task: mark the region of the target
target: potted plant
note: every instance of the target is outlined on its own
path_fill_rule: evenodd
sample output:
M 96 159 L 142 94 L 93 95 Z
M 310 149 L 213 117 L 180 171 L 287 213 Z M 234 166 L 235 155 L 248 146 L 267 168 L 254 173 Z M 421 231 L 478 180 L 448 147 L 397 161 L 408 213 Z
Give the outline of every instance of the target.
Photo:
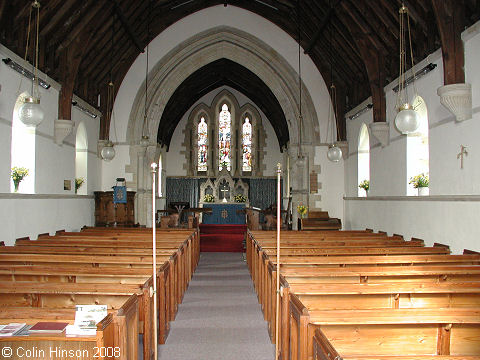
M 419 196 L 428 195 L 429 193 L 429 176 L 422 173 L 420 174 L 415 176 L 411 178 L 410 179 L 409 184 L 412 184 L 414 188 L 418 189 L 418 194 Z
M 368 197 L 369 185 L 369 180 L 364 180 L 359 184 L 359 188 L 361 188 L 365 190 L 366 197 L 367 195 Z
M 21 181 L 22 181 L 24 177 L 28 176 L 29 170 L 23 167 L 13 167 L 11 170 L 11 176 L 14 183 L 14 192 L 18 192 L 19 185 Z
M 246 196 L 245 196 L 242 194 L 236 194 L 234 197 L 234 201 L 239 203 L 243 203 L 247 201 Z
M 78 189 L 82 186 L 85 181 L 85 179 L 83 178 L 75 178 L 75 194 L 77 193 Z
M 215 202 L 214 201 L 214 196 L 211 194 L 205 194 L 204 197 L 204 202 L 211 203 Z

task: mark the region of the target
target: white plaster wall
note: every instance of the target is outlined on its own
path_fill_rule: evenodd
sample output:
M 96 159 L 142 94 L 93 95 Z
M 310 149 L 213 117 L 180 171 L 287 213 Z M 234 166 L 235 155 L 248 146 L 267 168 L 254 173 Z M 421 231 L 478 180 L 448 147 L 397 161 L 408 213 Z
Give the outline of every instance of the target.
M 345 229 L 361 229 L 370 228 L 376 231 L 385 231 L 390 235 L 395 233 L 403 235 L 407 240 L 413 237 L 424 239 L 426 246 L 431 246 L 435 243 L 441 243 L 449 246 L 453 254 L 460 254 L 466 249 L 480 251 L 480 245 L 478 241 L 480 234 L 478 226 L 478 215 L 480 211 L 480 200 L 470 202 L 466 201 L 415 201 L 393 200 L 376 200 L 374 198 L 346 201 L 346 218 Z
M 252 104 L 257 110 L 262 118 L 262 122 L 266 135 L 266 143 L 264 149 L 264 153 L 263 165 L 267 168 L 264 172 L 264 176 L 276 176 L 276 164 L 282 161 L 278 140 L 276 136 L 273 128 L 270 122 L 262 111 L 247 97 L 243 94 L 232 88 L 227 86 L 223 86 L 210 92 L 205 95 L 194 104 L 190 108 L 183 116 L 176 128 L 172 137 L 169 151 L 167 152 L 166 161 L 164 164 L 167 176 L 186 176 L 187 172 L 183 167 L 186 161 L 184 153 L 186 150 L 183 144 L 185 139 L 185 128 L 188 122 L 188 118 L 192 110 L 199 104 L 204 103 L 210 106 L 216 95 L 224 90 L 231 92 L 236 98 L 240 107 L 248 103 Z
M 188 16 L 173 24 L 151 41 L 149 48 L 149 71 L 166 55 L 180 43 L 206 30 L 220 26 L 229 26 L 243 31 L 255 36 L 270 46 L 282 56 L 294 69 L 298 69 L 298 43 L 280 28 L 255 13 L 230 5 L 226 7 L 219 5 L 204 9 Z M 127 73 L 119 89 L 114 106 L 114 110 L 116 114 L 116 125 L 120 142 L 125 141 L 128 121 L 135 97 L 141 86 L 145 76 L 146 53 L 139 55 Z M 312 99 L 317 112 L 318 119 L 327 119 L 330 100 L 327 88 L 319 72 L 309 56 L 304 54 L 303 49 L 301 53 L 302 73 L 302 79 L 310 94 L 315 94 Z M 326 124 L 320 123 L 320 133 L 324 134 Z M 113 123 L 109 134 L 113 134 Z
M 26 236 L 36 237 L 38 233 L 53 232 L 59 229 L 80 229 L 81 225 L 93 225 L 94 201 L 91 196 L 74 196 L 75 160 L 75 131 L 65 139 L 63 146 L 56 145 L 53 140 L 54 130 L 54 121 L 58 116 L 58 98 L 60 85 L 43 74 L 39 74 L 53 86 L 47 90 L 40 88 L 41 104 L 45 114 L 44 120 L 36 129 L 36 162 L 35 195 L 10 194 L 11 142 L 11 127 L 14 107 L 18 95 L 25 91 L 30 91 L 31 82 L 0 61 L 0 219 L 0 240 L 12 245 L 15 238 Z M 72 120 L 77 124 L 84 120 L 87 129 L 89 145 L 89 194 L 96 190 L 100 182 L 100 163 L 96 156 L 96 151 L 99 129 L 99 119 L 93 119 L 73 107 L 72 112 Z M 10 58 L 26 67 L 31 66 L 0 44 L 0 58 Z M 71 180 L 71 191 L 64 190 L 64 180 Z
M 132 174 L 126 174 L 125 165 L 128 165 L 130 162 L 129 149 L 130 145 L 124 144 L 117 144 L 114 146 L 115 152 L 115 156 L 110 162 L 104 161 L 101 162 L 101 191 L 110 191 L 112 186 L 114 186 L 116 182 L 116 178 L 121 177 L 125 178 L 127 182 L 132 181 Z
M 431 62 L 437 64 L 437 68 L 417 81 L 418 94 L 424 99 L 428 109 L 429 124 L 430 178 L 430 198 L 420 199 L 403 197 L 406 193 L 407 180 L 406 169 L 406 137 L 394 129 L 394 113 L 395 94 L 391 89 L 397 84 L 394 82 L 385 87 L 387 107 L 387 121 L 390 125 L 390 144 L 383 148 L 371 140 L 371 189 L 368 200 L 345 199 L 346 228 L 355 229 L 369 228 L 402 234 L 407 238 L 413 236 L 423 238 L 429 245 L 438 242 L 450 245 L 454 252 L 459 253 L 465 248 L 480 251 L 480 246 L 478 242 L 479 233 L 477 225 L 480 202 L 476 195 L 480 194 L 480 149 L 478 138 L 480 131 L 480 44 L 480 22 L 463 33 L 465 44 L 465 62 L 466 82 L 472 83 L 473 105 L 473 118 L 463 122 L 456 122 L 454 116 L 440 104 L 436 89 L 443 85 L 443 66 L 440 49 L 417 66 L 417 70 Z M 346 163 L 346 192 L 348 196 L 357 196 L 357 158 L 358 135 L 361 123 L 372 123 L 372 112 L 369 111 L 355 120 L 347 120 L 347 131 L 350 148 L 350 156 Z M 460 151 L 460 145 L 467 146 L 468 155 L 464 162 L 464 169 L 460 169 L 460 162 L 456 157 Z M 445 195 L 454 195 L 455 201 L 449 200 Z M 360 106 L 348 115 L 355 113 Z
M 5 245 L 13 245 L 16 238 L 24 237 L 28 236 L 35 240 L 39 234 L 44 233 L 54 234 L 58 230 L 64 229 L 67 231 L 79 231 L 83 225 L 92 225 L 94 222 L 94 202 L 92 198 L 87 196 L 52 196 L 48 198 L 45 196 L 25 196 L 19 195 L 9 198 L 4 195 L 0 197 L 0 216 L 2 220 L 2 225 L 0 229 L 0 241 L 5 241 Z

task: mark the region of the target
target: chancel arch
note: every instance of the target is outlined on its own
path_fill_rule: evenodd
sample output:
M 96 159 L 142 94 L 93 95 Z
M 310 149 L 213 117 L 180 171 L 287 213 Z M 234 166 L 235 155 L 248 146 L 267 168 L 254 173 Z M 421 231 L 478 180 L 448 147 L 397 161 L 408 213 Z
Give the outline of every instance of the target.
M 151 141 L 151 147 L 156 142 L 168 149 L 173 132 L 181 118 L 198 98 L 179 106 L 169 107 L 169 103 L 181 89 L 191 75 L 213 64 L 220 65 L 208 72 L 199 72 L 207 80 L 216 75 L 217 82 L 208 81 L 205 89 L 199 88 L 203 95 L 223 85 L 230 86 L 250 97 L 255 97 L 256 87 L 247 88 L 241 81 L 241 77 L 235 78 L 236 82 L 229 80 L 229 75 L 239 73 L 224 64 L 236 66 L 243 74 L 247 73 L 251 79 L 258 79 L 258 84 L 266 88 L 265 94 L 271 94 L 272 103 L 276 103 L 273 115 L 266 114 L 277 136 L 281 151 L 288 148 L 290 153 L 295 153 L 298 146 L 299 84 L 297 71 L 271 47 L 254 36 L 243 31 L 225 26 L 221 26 L 203 32 L 185 41 L 157 62 L 149 74 L 147 109 L 148 131 Z M 133 173 L 133 178 L 144 188 L 148 188 L 148 179 L 142 180 L 136 174 L 139 168 L 137 164 L 140 148 L 137 144 L 141 137 L 144 118 L 145 86 L 138 90 L 130 115 L 126 135 L 127 142 L 131 144 L 130 149 L 130 164 L 126 166 L 126 173 Z M 312 99 L 305 85 L 303 83 L 302 98 L 303 128 L 302 141 L 303 147 L 320 144 L 319 129 L 317 115 Z M 297 194 L 304 194 L 308 183 L 296 179 L 306 179 L 306 168 L 297 165 L 291 170 L 292 188 L 300 190 Z M 272 106 L 261 106 L 262 112 L 269 112 Z M 263 99 L 251 98 L 256 104 L 263 103 Z M 236 153 L 240 150 L 234 139 Z M 211 164 L 211 169 L 218 169 L 215 164 Z M 219 154 L 214 154 L 211 160 L 215 160 Z M 304 176 L 296 176 L 300 172 L 305 172 Z M 176 107 L 179 113 L 173 117 Z M 303 200 L 303 195 L 299 195 L 299 200 Z M 233 175 L 237 175 L 235 167 Z M 143 166 L 150 162 L 146 161 Z

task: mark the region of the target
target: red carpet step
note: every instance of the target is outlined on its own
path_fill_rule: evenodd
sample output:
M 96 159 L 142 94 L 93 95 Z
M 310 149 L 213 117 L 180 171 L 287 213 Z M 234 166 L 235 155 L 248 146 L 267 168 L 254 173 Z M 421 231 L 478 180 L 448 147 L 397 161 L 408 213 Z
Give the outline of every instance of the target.
M 243 252 L 244 248 L 243 243 L 247 227 L 246 225 L 226 225 L 204 224 L 200 224 L 200 248 L 202 252 Z

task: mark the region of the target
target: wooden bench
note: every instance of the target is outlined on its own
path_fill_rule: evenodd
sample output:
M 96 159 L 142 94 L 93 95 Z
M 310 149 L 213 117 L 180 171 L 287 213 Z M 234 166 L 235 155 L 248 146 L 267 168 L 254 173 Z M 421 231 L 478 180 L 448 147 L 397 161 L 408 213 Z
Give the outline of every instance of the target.
M 345 353 L 356 355 L 429 355 L 433 354 L 444 355 L 480 355 L 480 344 L 478 340 L 480 329 L 480 309 L 476 308 L 395 309 L 348 310 L 308 310 L 295 296 L 291 296 L 291 331 L 290 338 L 289 359 L 302 360 L 313 359 L 313 339 L 315 330 L 320 329 L 340 354 Z
M 112 312 L 97 325 L 96 336 L 67 336 L 63 333 L 59 334 L 46 334 L 38 335 L 30 334 L 29 336 L 0 338 L 0 347 L 10 346 L 16 355 L 20 346 L 27 351 L 35 349 L 42 358 L 50 358 L 50 349 L 58 347 L 59 349 L 76 351 L 81 349 L 82 359 L 92 359 L 101 358 L 100 349 L 105 353 L 112 355 L 107 357 L 124 360 L 138 359 L 138 301 L 137 296 L 133 295 L 117 310 Z M 50 308 L 0 307 L 0 323 L 8 323 L 12 322 L 25 323 L 32 325 L 41 321 L 74 323 L 75 315 L 75 308 Z M 23 354 L 21 348 L 19 353 Z
M 343 353 L 340 355 L 320 329 L 316 329 L 313 341 L 313 356 L 314 360 L 392 360 L 478 360 L 478 356 L 472 355 L 463 355 L 459 356 L 451 355 L 388 355 L 352 355 Z
M 143 343 L 144 347 L 143 352 L 144 359 L 150 359 L 153 355 L 153 325 L 152 321 L 153 307 L 153 302 L 151 296 L 151 288 L 153 284 L 153 279 L 152 277 L 141 286 L 129 284 L 125 284 L 121 286 L 117 284 L 92 284 L 62 283 L 62 287 L 56 283 L 18 282 L 0 282 L 0 307 L 8 306 L 19 307 L 46 308 L 71 308 L 76 304 L 107 304 L 109 309 L 118 310 L 122 307 L 129 298 L 134 294 L 138 297 L 139 304 L 139 317 L 141 324 L 140 329 L 143 334 Z

